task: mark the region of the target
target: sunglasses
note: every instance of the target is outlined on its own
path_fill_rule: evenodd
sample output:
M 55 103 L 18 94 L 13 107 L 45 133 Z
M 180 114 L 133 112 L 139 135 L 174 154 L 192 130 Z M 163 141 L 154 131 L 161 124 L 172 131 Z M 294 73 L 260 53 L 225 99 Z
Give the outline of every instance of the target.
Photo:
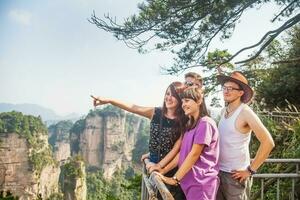
M 198 84 L 188 81 L 187 81 L 184 83 L 187 87 L 196 86 L 200 88 L 201 86 L 202 85 Z

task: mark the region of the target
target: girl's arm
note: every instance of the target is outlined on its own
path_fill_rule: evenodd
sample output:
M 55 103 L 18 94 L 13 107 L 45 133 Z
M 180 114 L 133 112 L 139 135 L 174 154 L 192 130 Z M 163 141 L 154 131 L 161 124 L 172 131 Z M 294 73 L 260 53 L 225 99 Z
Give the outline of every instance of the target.
M 123 102 L 118 100 L 106 98 L 101 97 L 97 97 L 91 96 L 94 100 L 93 101 L 94 106 L 96 106 L 110 103 L 110 104 L 120 108 L 129 112 L 134 113 L 147 118 L 150 119 L 151 119 L 154 113 L 154 107 L 145 107 L 133 104 Z
M 161 174 L 165 174 L 176 167 L 178 165 L 179 157 L 179 152 L 178 152 L 171 162 L 168 163 L 164 168 L 159 171 Z
M 174 176 L 180 181 L 192 167 L 200 157 L 201 154 L 205 145 L 203 144 L 193 144 L 192 149 L 189 153 L 185 159 L 183 163 Z
M 180 149 L 182 139 L 182 135 L 175 143 L 172 149 L 163 159 L 153 166 L 152 165 L 149 169 L 149 173 L 151 173 L 153 171 L 161 171 L 161 169 L 163 169 L 167 164 L 173 160 L 178 153 Z
M 177 185 L 178 183 L 186 174 L 192 167 L 196 162 L 199 158 L 205 145 L 201 144 L 193 144 L 191 152 L 189 153 L 181 166 L 173 177 L 166 177 L 161 174 L 166 174 L 165 169 L 168 171 L 172 169 L 176 166 L 176 165 L 172 168 L 171 169 L 172 166 L 169 166 L 173 161 L 168 165 L 165 167 L 161 173 L 160 175 L 158 172 L 158 174 L 164 182 L 170 185 Z M 177 160 L 177 165 L 179 158 L 179 154 L 176 156 Z

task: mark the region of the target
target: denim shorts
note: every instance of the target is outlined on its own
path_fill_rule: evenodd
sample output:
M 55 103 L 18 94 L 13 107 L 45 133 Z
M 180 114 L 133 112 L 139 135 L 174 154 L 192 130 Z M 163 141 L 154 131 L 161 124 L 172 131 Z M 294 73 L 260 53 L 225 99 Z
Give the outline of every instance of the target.
M 151 153 L 150 151 L 150 155 L 149 158 L 150 162 L 154 163 L 158 163 L 160 161 L 159 156 L 159 154 L 155 153 Z

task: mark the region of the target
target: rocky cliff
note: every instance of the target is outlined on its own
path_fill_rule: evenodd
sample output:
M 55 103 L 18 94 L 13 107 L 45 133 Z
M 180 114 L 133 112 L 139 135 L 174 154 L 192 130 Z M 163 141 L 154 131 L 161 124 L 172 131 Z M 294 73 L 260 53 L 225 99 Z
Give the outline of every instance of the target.
M 51 152 L 47 140 L 47 135 L 41 121 L 37 118 L 24 116 L 19 113 L 9 113 L 5 114 L 1 113 L 0 120 L 0 186 L 0 190 L 4 195 L 9 193 L 13 196 L 19 197 L 19 199 L 36 199 L 39 197 L 46 200 L 52 193 L 58 193 L 58 182 L 60 170 L 56 165 L 51 155 Z
M 87 195 L 86 179 L 85 170 L 85 165 L 81 157 L 79 156 L 75 156 L 73 157 L 68 159 L 68 160 L 62 167 L 62 172 L 61 176 L 62 182 L 62 187 L 64 195 L 64 200 L 85 200 Z
M 104 176 L 109 179 L 116 170 L 121 168 L 121 166 L 126 166 L 132 161 L 132 151 L 143 119 L 110 106 L 104 108 L 104 109 L 90 112 L 84 120 L 75 124 L 78 129 L 72 129 L 71 134 L 72 154 L 80 153 L 89 168 L 103 168 Z
M 48 131 L 49 137 L 48 141 L 52 146 L 53 151 L 55 160 L 56 160 L 60 162 L 66 160 L 71 156 L 70 147 L 70 141 L 69 137 L 70 133 L 70 129 L 72 128 L 73 124 L 71 121 L 61 121 L 48 127 Z

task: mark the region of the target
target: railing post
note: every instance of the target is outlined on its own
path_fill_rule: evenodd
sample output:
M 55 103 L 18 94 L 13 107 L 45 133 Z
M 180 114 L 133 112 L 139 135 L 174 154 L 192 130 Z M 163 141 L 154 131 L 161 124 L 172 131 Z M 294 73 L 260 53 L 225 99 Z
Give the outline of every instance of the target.
M 280 178 L 277 178 L 277 192 L 276 199 L 279 200 L 280 198 Z
M 295 178 L 293 178 L 292 181 L 292 193 L 291 200 L 294 200 L 295 192 Z
M 265 199 L 264 198 L 264 180 L 262 177 L 261 182 L 261 200 Z

